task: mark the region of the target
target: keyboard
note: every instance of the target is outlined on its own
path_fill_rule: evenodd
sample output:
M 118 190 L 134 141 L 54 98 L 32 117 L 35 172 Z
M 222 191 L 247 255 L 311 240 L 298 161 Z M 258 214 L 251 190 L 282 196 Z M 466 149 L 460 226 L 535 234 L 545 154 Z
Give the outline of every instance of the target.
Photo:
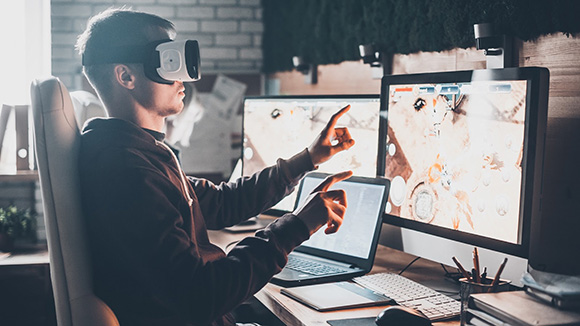
M 461 306 L 460 302 L 446 295 L 440 293 L 432 289 L 398 274 L 386 273 L 379 273 L 377 274 L 366 275 L 354 278 L 353 281 L 376 292 L 383 294 L 393 299 L 400 305 L 418 310 L 424 314 L 432 321 L 447 319 L 455 317 L 460 315 Z
M 295 256 L 288 256 L 288 262 L 286 268 L 305 273 L 313 275 L 326 275 L 340 273 L 347 270 L 339 268 L 338 267 L 330 266 L 326 264 L 307 259 L 303 259 Z

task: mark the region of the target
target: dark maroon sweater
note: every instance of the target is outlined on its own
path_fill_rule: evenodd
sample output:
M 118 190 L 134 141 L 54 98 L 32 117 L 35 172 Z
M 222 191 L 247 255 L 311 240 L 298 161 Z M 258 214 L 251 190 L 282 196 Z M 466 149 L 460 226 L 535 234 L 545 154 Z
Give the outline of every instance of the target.
M 79 164 L 80 168 L 83 210 L 87 223 L 93 266 L 95 293 L 110 306 L 123 326 L 138 325 L 226 325 L 232 323 L 229 313 L 232 309 L 262 288 L 286 263 L 288 253 L 308 238 L 309 233 L 304 223 L 292 214 L 285 215 L 262 230 L 238 243 L 227 255 L 208 240 L 207 229 L 219 229 L 236 224 L 269 208 L 292 191 L 304 173 L 314 168 L 306 150 L 288 160 L 278 160 L 277 164 L 249 177 L 243 178 L 234 183 L 213 184 L 207 180 L 192 178 L 182 178 L 175 159 L 169 150 L 149 133 L 132 123 L 118 119 L 96 119 L 89 122 L 83 130 Z

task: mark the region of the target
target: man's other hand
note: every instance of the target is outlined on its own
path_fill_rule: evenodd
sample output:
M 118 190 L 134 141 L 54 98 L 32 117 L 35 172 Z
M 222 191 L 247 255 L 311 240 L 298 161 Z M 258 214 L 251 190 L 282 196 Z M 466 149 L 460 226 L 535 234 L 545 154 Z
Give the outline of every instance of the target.
M 311 235 L 320 229 L 324 224 L 328 225 L 324 233 L 329 234 L 337 232 L 342 223 L 347 206 L 346 194 L 344 190 L 340 189 L 332 190 L 327 190 L 334 184 L 348 178 L 353 174 L 352 171 L 346 171 L 329 176 L 314 189 L 303 204 L 294 211 L 295 215 L 304 222 L 309 230 Z
M 346 127 L 335 128 L 338 119 L 350 109 L 350 105 L 347 105 L 332 116 L 329 122 L 314 141 L 308 148 L 309 153 L 311 157 L 314 166 L 317 166 L 327 161 L 338 152 L 349 149 L 355 143 Z

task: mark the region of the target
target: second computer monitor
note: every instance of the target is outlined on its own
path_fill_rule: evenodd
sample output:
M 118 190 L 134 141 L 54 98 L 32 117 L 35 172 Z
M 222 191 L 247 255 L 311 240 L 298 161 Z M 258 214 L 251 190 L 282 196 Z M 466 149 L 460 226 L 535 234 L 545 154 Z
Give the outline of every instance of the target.
M 339 153 L 332 159 L 320 165 L 319 171 L 333 173 L 351 169 L 355 175 L 373 177 L 377 175 L 377 165 L 380 116 L 380 96 L 371 95 L 297 96 L 247 97 L 244 101 L 243 124 L 242 174 L 248 176 L 268 166 L 276 164 L 277 158 L 289 158 L 308 147 L 325 127 L 333 114 L 337 112 L 343 107 L 350 104 L 352 108 L 338 120 L 337 126 L 347 126 L 356 144 L 347 151 Z M 279 212 L 287 212 L 293 209 L 296 197 L 295 192 L 273 208 Z
M 450 72 L 411 75 L 387 76 L 383 78 L 382 92 L 383 108 L 386 113 L 386 126 L 382 126 L 381 148 L 384 152 L 384 175 L 391 180 L 391 190 L 385 220 L 396 225 L 522 257 L 528 257 L 531 222 L 539 217 L 544 139 L 547 115 L 548 71 L 542 68 L 505 69 Z

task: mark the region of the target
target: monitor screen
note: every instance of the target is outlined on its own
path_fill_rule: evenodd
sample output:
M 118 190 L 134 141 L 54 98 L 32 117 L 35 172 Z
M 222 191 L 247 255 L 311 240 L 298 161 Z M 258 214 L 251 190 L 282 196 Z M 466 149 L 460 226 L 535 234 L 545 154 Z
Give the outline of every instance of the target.
M 384 176 L 391 180 L 390 196 L 385 209 L 385 220 L 394 224 L 524 257 L 528 256 L 529 234 L 532 216 L 539 213 L 538 201 L 541 189 L 541 171 L 547 110 L 547 70 L 538 68 L 514 68 L 507 69 L 387 76 L 383 78 L 381 101 L 386 114 L 386 126 L 382 127 L 381 146 Z
M 318 171 L 332 173 L 351 170 L 358 176 L 375 177 L 378 171 L 377 165 L 380 117 L 380 96 L 371 95 L 296 96 L 248 97 L 244 99 L 243 125 L 242 173 L 245 177 L 277 163 L 277 158 L 289 158 L 303 150 L 310 145 L 327 124 L 332 115 L 348 104 L 352 108 L 338 120 L 337 126 L 346 126 L 356 143 L 348 150 L 337 154 L 330 160 L 320 165 Z M 277 212 L 293 211 L 297 193 L 293 192 L 274 207 Z

